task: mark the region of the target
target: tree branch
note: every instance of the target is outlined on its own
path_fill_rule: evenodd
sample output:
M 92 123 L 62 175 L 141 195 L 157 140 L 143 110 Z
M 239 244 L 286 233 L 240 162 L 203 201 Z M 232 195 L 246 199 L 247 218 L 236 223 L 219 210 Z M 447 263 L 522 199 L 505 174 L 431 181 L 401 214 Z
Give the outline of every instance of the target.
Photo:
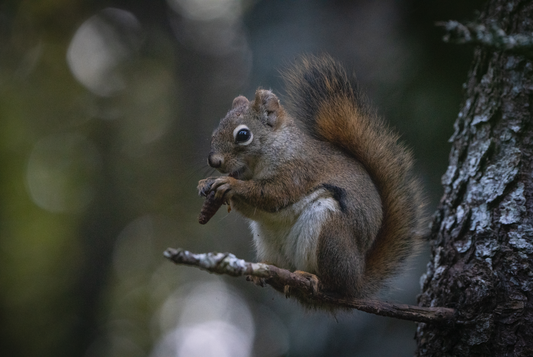
M 177 264 L 194 266 L 212 273 L 234 276 L 252 276 L 264 279 L 266 283 L 278 289 L 285 286 L 295 289 L 304 294 L 312 301 L 325 303 L 347 308 L 352 308 L 374 314 L 413 321 L 429 323 L 454 323 L 455 310 L 450 308 L 436 307 L 422 307 L 403 304 L 396 304 L 372 300 L 340 298 L 332 295 L 320 292 L 314 292 L 310 280 L 301 275 L 268 264 L 247 262 L 230 253 L 210 253 L 194 254 L 188 251 L 181 249 L 168 248 L 164 253 L 165 257 Z
M 439 22 L 436 26 L 442 26 L 447 32 L 442 39 L 446 42 L 461 44 L 469 44 L 480 45 L 497 50 L 509 52 L 529 58 L 533 58 L 533 34 L 527 35 L 521 34 L 507 35 L 504 30 L 499 27 L 494 23 L 489 26 L 478 24 L 462 24 L 456 21 L 449 21 L 447 22 Z

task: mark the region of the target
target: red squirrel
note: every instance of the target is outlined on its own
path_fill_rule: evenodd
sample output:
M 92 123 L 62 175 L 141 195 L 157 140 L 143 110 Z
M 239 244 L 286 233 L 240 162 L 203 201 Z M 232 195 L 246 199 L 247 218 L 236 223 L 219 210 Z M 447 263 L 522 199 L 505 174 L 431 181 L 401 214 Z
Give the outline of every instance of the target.
M 277 96 L 271 90 L 257 89 L 253 102 L 241 96 L 234 99 L 232 107 L 212 135 L 208 164 L 226 176 L 208 178 L 200 181 L 197 189 L 203 197 L 213 192 L 216 199 L 225 201 L 249 221 L 258 258 L 279 267 L 297 271 L 315 280 L 320 289 L 347 298 L 364 298 L 375 294 L 386 281 L 400 270 L 407 258 L 415 252 L 421 243 L 426 221 L 423 210 L 424 200 L 419 182 L 412 170 L 413 160 L 410 151 L 398 141 L 398 135 L 391 130 L 368 104 L 366 98 L 354 87 L 342 66 L 328 56 L 307 56 L 299 60 L 283 74 L 287 90 L 286 104 L 282 107 Z

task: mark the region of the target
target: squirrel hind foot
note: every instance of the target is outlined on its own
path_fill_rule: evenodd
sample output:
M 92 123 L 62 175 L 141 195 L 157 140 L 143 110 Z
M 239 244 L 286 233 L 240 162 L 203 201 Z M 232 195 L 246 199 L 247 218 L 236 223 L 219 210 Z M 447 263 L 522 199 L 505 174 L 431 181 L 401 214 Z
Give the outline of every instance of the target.
M 297 270 L 292 273 L 298 275 L 308 280 L 310 284 L 311 292 L 313 296 L 317 296 L 320 291 L 319 289 L 320 281 L 316 275 L 301 270 Z M 286 284 L 284 290 L 286 298 L 290 296 L 290 287 Z

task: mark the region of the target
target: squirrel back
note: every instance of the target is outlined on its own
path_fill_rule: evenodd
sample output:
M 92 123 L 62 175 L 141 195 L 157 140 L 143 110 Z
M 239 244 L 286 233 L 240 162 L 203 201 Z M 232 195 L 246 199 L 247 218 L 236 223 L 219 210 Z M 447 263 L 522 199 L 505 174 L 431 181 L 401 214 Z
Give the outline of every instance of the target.
M 366 258 L 361 296 L 367 296 L 376 292 L 382 285 L 383 281 L 394 275 L 417 249 L 422 241 L 425 221 L 423 212 L 424 200 L 421 193 L 421 185 L 412 172 L 413 161 L 411 152 L 402 144 L 398 142 L 398 135 L 391 130 L 368 104 L 365 96 L 354 87 L 342 66 L 328 56 L 313 57 L 309 56 L 303 58 L 291 68 L 283 73 L 288 101 L 285 105 L 288 111 L 302 129 L 315 138 L 331 143 L 359 161 L 368 172 L 378 191 L 382 201 L 383 217 L 382 225 L 372 246 L 366 253 Z

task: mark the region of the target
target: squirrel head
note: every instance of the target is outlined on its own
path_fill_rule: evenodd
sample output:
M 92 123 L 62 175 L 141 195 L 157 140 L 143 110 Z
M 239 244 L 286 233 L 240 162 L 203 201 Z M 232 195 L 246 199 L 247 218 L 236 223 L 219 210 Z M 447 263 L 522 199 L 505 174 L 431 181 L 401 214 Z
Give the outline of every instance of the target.
M 252 179 L 263 155 L 264 147 L 272 139 L 272 134 L 279 130 L 284 124 L 286 117 L 277 97 L 269 90 L 258 89 L 252 102 L 243 96 L 239 96 L 233 100 L 232 108 L 220 122 L 218 128 L 213 132 L 211 140 L 211 151 L 208 157 L 208 164 L 222 173 L 228 174 L 233 177 L 243 180 Z

